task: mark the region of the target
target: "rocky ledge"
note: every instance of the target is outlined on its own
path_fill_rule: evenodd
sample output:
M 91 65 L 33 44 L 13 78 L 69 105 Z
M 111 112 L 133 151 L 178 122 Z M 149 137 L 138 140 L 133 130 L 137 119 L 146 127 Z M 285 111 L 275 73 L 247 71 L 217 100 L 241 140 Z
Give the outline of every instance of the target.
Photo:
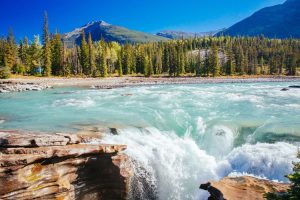
M 241 177 L 226 177 L 220 181 L 216 182 L 215 181 L 201 185 L 200 188 L 208 191 L 212 195 L 208 198 L 211 200 L 242 200 L 240 199 L 247 200 L 264 200 L 264 194 L 270 192 L 275 193 L 279 193 L 286 192 L 290 186 L 289 184 L 274 182 L 270 181 L 247 176 Z
M 12 131 L 0 132 L 0 199 L 6 200 L 11 199 L 20 199 L 24 200 L 35 199 L 53 199 L 66 200 L 81 199 L 79 200 L 107 199 L 111 200 L 118 199 L 127 199 L 132 171 L 130 160 L 122 151 L 126 149 L 126 145 L 108 145 L 102 144 L 96 145 L 88 144 L 92 141 L 96 141 L 100 138 L 94 138 L 89 135 L 84 134 L 80 135 L 75 135 L 63 133 L 52 134 L 30 133 Z
M 19 82 L 7 81 L 4 81 L 0 82 L 0 93 L 18 92 L 29 91 L 39 91 L 50 88 L 52 87 L 47 85 L 41 84 L 27 83 Z

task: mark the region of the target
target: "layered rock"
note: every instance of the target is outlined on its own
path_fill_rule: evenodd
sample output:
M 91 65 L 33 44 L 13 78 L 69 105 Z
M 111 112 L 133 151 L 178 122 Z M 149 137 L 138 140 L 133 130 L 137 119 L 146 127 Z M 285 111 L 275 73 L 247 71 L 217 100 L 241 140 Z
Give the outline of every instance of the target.
M 29 91 L 40 91 L 46 89 L 51 88 L 50 86 L 43 84 L 25 83 L 19 82 L 7 81 L 3 81 L 1 82 L 0 83 L 0 93 L 18 92 Z
M 202 184 L 199 188 L 207 190 L 211 195 L 209 199 L 214 200 L 221 200 L 225 199 L 230 200 L 242 200 L 240 199 L 247 200 L 264 200 L 263 195 L 270 192 L 275 193 L 279 193 L 286 192 L 290 185 L 285 183 L 280 183 L 267 180 L 259 179 L 252 177 L 246 176 L 241 177 L 226 177 L 219 181 L 214 181 L 210 183 Z
M 63 199 L 67 200 L 78 199 L 126 199 L 128 195 L 130 179 L 132 174 L 129 158 L 121 152 L 126 149 L 126 145 L 104 145 L 106 144 L 94 145 L 88 144 L 89 141 L 94 141 L 99 139 L 87 135 L 57 134 L 44 134 L 26 133 L 14 132 L 0 132 L 0 199 Z

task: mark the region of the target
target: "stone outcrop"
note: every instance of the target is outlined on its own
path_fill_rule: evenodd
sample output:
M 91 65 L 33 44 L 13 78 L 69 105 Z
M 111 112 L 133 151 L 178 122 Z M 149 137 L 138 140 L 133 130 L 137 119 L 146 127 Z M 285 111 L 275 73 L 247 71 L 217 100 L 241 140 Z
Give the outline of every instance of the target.
M 0 93 L 18 92 L 29 91 L 40 91 L 46 89 L 51 88 L 50 86 L 43 84 L 25 83 L 19 82 L 7 81 L 3 81 L 1 82 L 0 83 Z
M 203 184 L 199 187 L 202 189 L 208 190 L 211 195 L 209 199 L 212 200 L 221 200 L 225 199 L 230 200 L 264 200 L 263 195 L 268 192 L 277 193 L 286 192 L 290 185 L 288 184 L 269 181 L 267 180 L 259 179 L 252 177 L 245 176 L 241 177 L 226 177 L 219 181 L 213 181 L 209 183 Z
M 60 134 L 25 133 L 12 131 L 10 132 L 0 132 L 0 199 L 6 200 L 11 199 L 55 199 L 66 200 L 81 199 L 79 200 L 107 199 L 111 200 L 118 199 L 126 199 L 128 195 L 130 180 L 132 175 L 132 171 L 130 161 L 127 155 L 121 152 L 126 149 L 126 145 L 106 145 L 104 144 L 94 145 L 87 143 L 90 141 L 95 141 L 99 139 L 86 134 L 78 135 L 59 133 Z

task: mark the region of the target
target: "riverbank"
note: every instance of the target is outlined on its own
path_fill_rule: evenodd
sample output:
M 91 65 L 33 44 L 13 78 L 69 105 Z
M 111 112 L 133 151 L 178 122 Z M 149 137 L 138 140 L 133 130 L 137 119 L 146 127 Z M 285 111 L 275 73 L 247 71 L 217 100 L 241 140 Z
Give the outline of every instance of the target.
M 295 82 L 300 81 L 300 77 L 274 76 L 247 76 L 243 77 L 219 77 L 215 78 L 191 77 L 153 77 L 149 78 L 143 77 L 121 77 L 97 78 L 75 78 L 53 77 L 48 78 L 46 77 L 18 77 L 5 80 L 19 83 L 23 83 L 39 84 L 46 85 L 54 87 L 65 87 L 72 86 L 85 87 L 100 88 L 98 89 L 107 88 L 114 88 L 130 86 L 156 85 L 161 84 L 205 84 L 228 83 L 241 83 L 264 82 Z

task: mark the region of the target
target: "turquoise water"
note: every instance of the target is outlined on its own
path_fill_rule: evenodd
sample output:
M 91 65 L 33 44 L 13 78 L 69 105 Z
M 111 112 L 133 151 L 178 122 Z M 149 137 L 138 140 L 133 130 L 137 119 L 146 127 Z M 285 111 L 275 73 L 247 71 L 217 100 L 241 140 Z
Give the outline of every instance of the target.
M 219 84 L 191 85 L 167 85 L 144 87 L 121 88 L 109 90 L 94 90 L 79 88 L 60 88 L 38 92 L 31 92 L 4 94 L 0 94 L 0 118 L 5 120 L 0 124 L 0 129 L 13 130 L 47 131 L 54 132 L 62 131 L 75 132 L 83 126 L 101 126 L 114 127 L 118 129 L 118 135 L 107 134 L 103 142 L 125 144 L 129 146 L 127 152 L 134 160 L 136 177 L 132 184 L 132 195 L 144 199 L 149 198 L 150 193 L 158 199 L 205 199 L 207 194 L 198 190 L 199 184 L 208 180 L 221 178 L 228 175 L 236 176 L 243 174 L 248 174 L 275 180 L 286 181 L 284 176 L 292 171 L 292 161 L 295 157 L 300 140 L 300 89 L 292 89 L 285 91 L 280 90 L 292 84 L 284 83 Z M 300 83 L 292 83 L 299 86 Z

